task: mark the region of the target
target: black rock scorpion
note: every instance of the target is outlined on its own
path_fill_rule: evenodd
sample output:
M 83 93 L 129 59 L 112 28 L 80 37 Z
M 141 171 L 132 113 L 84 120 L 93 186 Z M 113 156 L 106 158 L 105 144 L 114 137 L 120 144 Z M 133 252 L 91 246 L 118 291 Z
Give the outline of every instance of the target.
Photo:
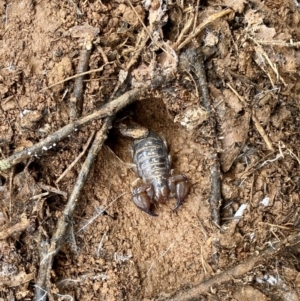
M 136 166 L 136 172 L 139 177 L 143 179 L 144 184 L 137 187 L 133 190 L 132 196 L 134 204 L 143 211 L 152 216 L 158 216 L 150 210 L 155 201 L 160 203 L 171 197 L 177 197 L 177 203 L 173 210 L 175 210 L 179 207 L 189 191 L 191 184 L 185 175 L 171 175 L 171 165 L 170 158 L 165 141 L 155 133 L 150 130 L 147 137 L 135 140 L 133 144 L 133 160 Z

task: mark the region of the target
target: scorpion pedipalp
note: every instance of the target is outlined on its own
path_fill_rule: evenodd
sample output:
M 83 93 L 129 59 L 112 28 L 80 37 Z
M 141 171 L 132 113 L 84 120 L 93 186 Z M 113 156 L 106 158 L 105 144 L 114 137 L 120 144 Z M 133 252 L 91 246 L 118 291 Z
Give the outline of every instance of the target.
M 169 188 L 171 192 L 171 193 L 175 195 L 177 199 L 177 203 L 175 207 L 174 206 L 173 211 L 177 210 L 178 208 L 182 203 L 182 202 L 188 193 L 191 185 L 190 186 L 190 182 L 188 179 L 185 175 L 177 175 L 169 177 L 168 182 Z
M 138 187 L 133 190 L 132 196 L 134 204 L 141 210 L 152 216 L 159 216 L 156 214 L 151 211 L 152 199 L 153 199 L 154 193 L 152 185 L 148 184 L 144 184 L 144 185 Z

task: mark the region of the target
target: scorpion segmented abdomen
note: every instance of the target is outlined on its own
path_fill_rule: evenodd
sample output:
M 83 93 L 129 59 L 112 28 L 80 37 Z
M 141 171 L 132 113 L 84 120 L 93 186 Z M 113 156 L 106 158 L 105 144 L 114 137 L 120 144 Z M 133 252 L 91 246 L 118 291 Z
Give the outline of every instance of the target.
M 136 164 L 138 173 L 141 178 L 147 183 L 153 182 L 152 180 L 160 177 L 165 178 L 169 177 L 170 165 L 167 149 L 165 145 L 163 140 L 156 134 L 154 132 L 150 132 L 148 137 L 135 141 L 134 146 L 134 163 Z

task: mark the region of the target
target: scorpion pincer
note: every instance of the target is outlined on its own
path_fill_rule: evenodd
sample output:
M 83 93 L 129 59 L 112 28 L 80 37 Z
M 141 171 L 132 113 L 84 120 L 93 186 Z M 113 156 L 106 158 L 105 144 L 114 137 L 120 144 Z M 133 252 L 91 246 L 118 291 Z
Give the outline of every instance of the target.
M 171 164 L 170 159 L 165 141 L 155 133 L 151 131 L 149 131 L 148 137 L 135 140 L 133 144 L 133 160 L 136 166 L 136 170 L 139 177 L 143 179 L 144 184 L 137 187 L 133 190 L 132 196 L 134 204 L 140 209 L 152 216 L 158 216 L 150 210 L 155 201 L 160 203 L 171 197 L 177 197 L 177 204 L 173 210 L 176 210 L 182 203 L 182 202 L 188 193 L 190 188 L 190 183 L 185 175 L 179 175 L 171 176 L 170 172 L 171 170 Z

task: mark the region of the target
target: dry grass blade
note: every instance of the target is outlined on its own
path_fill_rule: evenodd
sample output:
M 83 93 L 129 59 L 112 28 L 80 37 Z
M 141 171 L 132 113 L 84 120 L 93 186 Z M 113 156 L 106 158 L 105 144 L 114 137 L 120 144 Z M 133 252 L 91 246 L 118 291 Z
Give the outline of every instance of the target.
M 79 77 L 101 71 L 103 71 L 103 69 L 106 65 L 111 64 L 113 64 L 108 62 L 109 63 L 106 63 L 102 66 L 99 68 L 95 69 L 80 73 L 70 77 L 68 77 L 63 80 L 53 84 L 40 90 L 40 92 L 44 91 L 58 85 L 73 79 L 75 79 Z
M 59 177 L 55 182 L 57 184 L 61 181 L 66 174 L 72 169 L 85 153 L 90 145 L 95 135 L 95 131 L 93 131 L 89 138 L 87 142 L 84 146 L 82 151 L 76 158 L 67 168 Z
M 178 46 L 178 50 L 180 50 L 184 47 L 194 38 L 200 34 L 203 29 L 216 20 L 220 18 L 233 12 L 231 9 L 226 9 L 226 10 L 216 13 L 208 17 L 206 20 L 196 27 L 193 33 L 189 34 L 187 38 Z
M 80 75 L 82 76 L 77 77 L 75 81 L 74 87 L 72 95 L 70 99 L 70 119 L 73 120 L 81 116 L 82 112 L 83 102 L 83 85 L 84 75 Z M 77 69 L 77 74 L 82 74 L 86 72 L 88 68 L 89 59 L 91 54 L 92 47 L 92 43 L 93 42 L 88 39 L 84 43 L 81 53 Z
M 274 149 L 272 145 L 272 142 L 267 135 L 264 130 L 256 116 L 254 111 L 252 109 L 252 113 L 251 111 L 248 107 L 248 105 L 247 103 L 229 83 L 227 83 L 227 85 L 230 89 L 239 99 L 243 104 L 244 105 L 246 110 L 250 113 L 252 120 L 253 121 L 255 125 L 257 130 L 265 142 L 269 150 L 274 151 Z

